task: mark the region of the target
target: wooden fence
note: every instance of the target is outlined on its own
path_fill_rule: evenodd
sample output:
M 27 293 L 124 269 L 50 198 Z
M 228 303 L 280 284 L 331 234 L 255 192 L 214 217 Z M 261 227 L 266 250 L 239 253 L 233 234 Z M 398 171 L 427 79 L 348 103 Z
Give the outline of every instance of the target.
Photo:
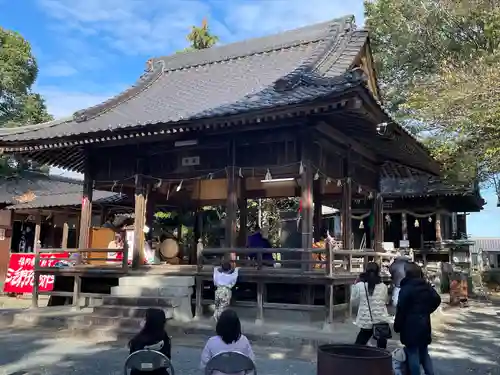
M 101 295 L 91 293 L 81 294 L 81 289 L 82 277 L 100 277 L 108 275 L 118 275 L 127 273 L 128 269 L 128 249 L 126 245 L 122 249 L 62 249 L 58 248 L 46 249 L 38 249 L 35 256 L 33 288 L 32 295 L 32 307 L 38 307 L 38 298 L 40 294 L 47 294 L 52 296 L 73 297 L 73 306 L 77 309 L 81 297 L 89 298 Z M 65 276 L 74 277 L 74 283 L 73 292 L 53 291 L 39 292 L 39 281 L 41 275 Z M 40 261 L 46 259 L 41 257 L 41 254 L 53 254 L 65 252 L 70 254 L 70 258 L 66 257 L 49 257 L 53 261 L 62 261 L 74 263 L 70 266 L 64 267 L 42 267 Z M 121 259 L 109 258 L 108 255 L 111 252 L 121 254 Z M 89 264 L 93 261 L 105 261 L 109 264 L 103 265 L 97 265 Z M 89 257 L 90 253 L 95 254 L 103 254 L 101 258 Z

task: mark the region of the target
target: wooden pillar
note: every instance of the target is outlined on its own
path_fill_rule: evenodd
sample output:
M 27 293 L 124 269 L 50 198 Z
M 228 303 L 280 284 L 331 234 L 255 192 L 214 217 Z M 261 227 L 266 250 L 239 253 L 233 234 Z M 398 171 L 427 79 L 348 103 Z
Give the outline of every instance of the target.
M 132 268 L 137 269 L 140 265 L 144 264 L 145 257 L 144 250 L 144 229 L 146 209 L 146 186 L 145 186 L 142 174 L 136 174 L 135 179 L 135 207 L 134 214 L 135 218 L 134 225 L 134 244 L 132 262 Z M 142 170 L 142 161 L 138 161 L 138 172 Z
M 247 235 L 248 209 L 248 204 L 246 196 L 246 178 L 240 178 L 240 185 L 239 183 L 240 189 L 239 202 L 238 204 L 240 212 L 239 219 L 238 247 L 246 247 Z
M 401 213 L 401 217 L 402 233 L 402 238 L 404 241 L 408 240 L 408 228 L 407 217 L 406 213 Z
M 302 248 L 305 250 L 312 248 L 313 238 L 313 196 L 313 173 L 311 164 L 308 159 L 303 159 L 302 162 L 304 169 L 304 171 L 301 177 L 301 203 L 302 207 L 301 214 L 301 224 Z M 308 253 L 303 253 L 303 260 L 310 260 Z M 303 264 L 303 268 L 308 269 L 307 264 Z M 308 156 L 304 151 L 303 156 Z
M 453 239 L 457 238 L 458 234 L 458 216 L 456 212 L 453 212 L 452 214 L 451 221 L 452 233 L 452 237 Z
M 80 249 L 84 249 L 89 248 L 90 227 L 91 223 L 92 213 L 92 206 L 93 186 L 94 182 L 93 175 L 92 163 L 88 152 L 85 156 L 84 175 L 82 202 L 79 231 L 79 240 L 78 245 Z
M 319 241 L 323 235 L 322 218 L 322 200 L 321 187 L 322 181 L 319 179 L 313 181 L 313 192 L 314 202 L 313 225 L 313 237 L 315 241 Z
M 347 250 L 352 250 L 352 188 L 350 151 L 349 149 L 343 161 L 343 172 L 344 182 L 342 188 L 342 220 L 343 224 L 342 229 L 342 236 L 343 248 Z
M 33 244 L 33 251 L 36 255 L 37 254 L 40 247 L 39 244 L 41 232 L 41 213 L 37 212 L 35 219 L 35 228 Z
M 156 195 L 152 191 L 152 185 L 148 185 L 147 188 L 146 204 L 145 223 L 150 229 L 148 233 L 146 234 L 145 238 L 151 247 L 152 246 L 153 238 L 153 230 L 154 218 L 156 203 Z
M 61 244 L 61 248 L 63 249 L 67 249 L 68 245 L 69 227 L 68 223 L 66 222 L 64 222 L 63 227 L 62 239 Z
M 375 226 L 374 231 L 374 250 L 379 252 L 383 251 L 384 233 L 384 227 L 383 204 L 383 198 L 381 194 L 377 193 L 373 203 L 374 225 Z
M 440 213 L 436 213 L 435 218 L 435 226 L 436 238 L 436 242 L 439 244 L 441 244 L 443 239 L 442 235 L 441 220 L 441 215 Z
M 39 284 L 41 274 L 37 270 L 39 267 L 40 256 L 38 242 L 40 237 L 41 227 L 41 216 L 39 212 L 36 215 L 36 223 L 34 237 L 33 251 L 35 255 L 33 282 L 32 297 L 32 301 L 31 308 L 38 308 Z
M 227 168 L 227 189 L 226 212 L 225 242 L 225 246 L 228 248 L 233 248 L 236 246 L 236 242 L 237 210 L 238 206 L 237 183 L 235 175 L 235 166 L 231 166 Z M 234 259 L 234 254 L 231 254 L 231 258 Z

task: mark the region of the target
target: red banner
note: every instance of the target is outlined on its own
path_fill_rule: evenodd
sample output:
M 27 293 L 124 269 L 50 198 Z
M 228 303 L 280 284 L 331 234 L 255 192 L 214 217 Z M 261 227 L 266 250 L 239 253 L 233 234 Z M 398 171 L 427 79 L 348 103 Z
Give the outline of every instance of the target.
M 35 254 L 17 253 L 13 253 L 10 255 L 9 266 L 4 285 L 4 292 L 9 293 L 31 293 L 32 291 L 34 278 L 34 268 Z M 52 267 L 59 261 L 52 258 L 69 258 L 69 253 L 63 252 L 61 253 L 48 253 L 40 254 L 40 267 Z M 54 281 L 54 275 L 41 275 L 39 281 L 39 291 L 50 291 L 53 289 Z

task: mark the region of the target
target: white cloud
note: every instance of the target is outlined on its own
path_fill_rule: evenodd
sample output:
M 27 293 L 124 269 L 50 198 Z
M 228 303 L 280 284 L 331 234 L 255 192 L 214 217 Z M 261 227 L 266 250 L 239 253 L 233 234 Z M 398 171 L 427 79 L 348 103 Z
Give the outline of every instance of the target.
M 213 31 L 224 42 L 247 38 L 250 36 L 267 34 L 351 14 L 357 17 L 358 23 L 362 24 L 363 10 L 363 0 L 352 0 L 348 2 L 339 0 L 281 0 L 241 1 L 161 0 L 105 0 L 39 0 L 39 4 L 46 13 L 58 22 L 59 28 L 83 37 L 91 36 L 105 43 L 110 47 L 124 54 L 139 55 L 148 54 L 152 55 L 165 54 L 184 47 L 186 43 L 185 37 L 193 25 L 199 24 L 204 17 L 209 18 L 209 24 Z
M 44 68 L 44 75 L 51 77 L 68 77 L 73 75 L 78 72 L 76 68 L 69 63 L 65 61 L 57 61 L 46 64 Z

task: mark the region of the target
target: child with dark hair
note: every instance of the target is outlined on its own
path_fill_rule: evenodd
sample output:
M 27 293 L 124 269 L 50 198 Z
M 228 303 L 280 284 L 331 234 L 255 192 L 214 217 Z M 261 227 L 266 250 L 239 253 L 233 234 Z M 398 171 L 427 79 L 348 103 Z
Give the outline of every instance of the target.
M 143 349 L 154 350 L 163 353 L 171 360 L 171 341 L 165 329 L 166 317 L 163 310 L 155 308 L 149 308 L 146 312 L 144 325 L 141 331 L 133 338 L 129 341 L 130 354 Z M 147 374 L 152 375 L 164 375 L 169 374 L 165 368 L 153 371 L 146 371 L 132 370 L 130 375 L 143 375 Z
M 232 289 L 235 285 L 237 281 L 238 275 L 238 268 L 234 269 L 229 261 L 224 260 L 220 267 L 214 267 L 213 280 L 215 288 L 216 286 L 215 296 L 215 300 L 214 319 L 217 321 L 222 312 L 230 305 L 232 294 Z
M 232 310 L 224 310 L 221 314 L 216 325 L 216 331 L 217 335 L 210 338 L 207 342 L 202 352 L 201 359 L 200 368 L 204 370 L 208 362 L 215 356 L 223 352 L 237 352 L 243 354 L 255 362 L 255 357 L 250 343 L 246 336 L 241 333 L 241 323 L 236 313 Z M 225 375 L 218 372 L 216 372 L 212 375 Z

